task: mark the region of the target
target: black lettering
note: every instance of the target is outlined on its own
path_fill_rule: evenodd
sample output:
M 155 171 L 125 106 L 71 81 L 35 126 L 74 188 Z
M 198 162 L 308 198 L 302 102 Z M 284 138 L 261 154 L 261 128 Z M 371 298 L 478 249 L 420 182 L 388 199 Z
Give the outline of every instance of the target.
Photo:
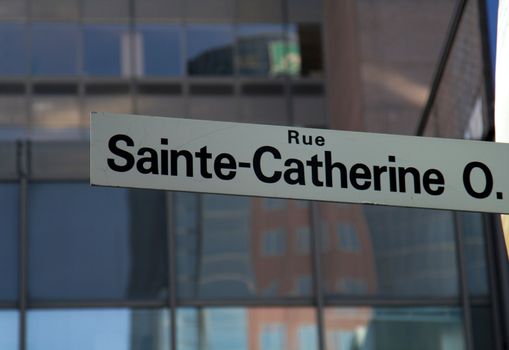
M 303 144 L 308 145 L 312 145 L 312 136 L 310 135 L 308 136 L 304 135 L 302 136 L 303 142 Z M 307 137 L 307 141 L 306 139 Z
M 318 175 L 319 173 L 318 169 L 323 166 L 323 162 L 319 161 L 318 162 L 318 157 L 319 156 L 315 155 L 311 157 L 311 160 L 306 161 L 306 165 L 311 167 L 312 173 L 312 181 L 315 186 L 319 186 L 319 187 L 323 186 L 323 182 L 320 180 Z
M 148 153 L 148 156 L 139 158 L 136 164 L 137 169 L 140 173 L 145 174 L 159 174 L 158 167 L 158 158 L 157 153 L 153 148 L 143 147 L 138 150 L 137 155 L 142 156 Z M 145 167 L 145 164 L 148 164 L 148 167 Z
M 361 163 L 357 163 L 352 166 L 350 170 L 350 181 L 353 187 L 359 190 L 364 190 L 369 189 L 371 183 L 370 178 L 371 180 L 371 174 L 368 166 Z M 362 183 L 359 183 L 358 180 L 366 180 Z
M 483 163 L 475 161 L 468 164 L 466 166 L 463 173 L 463 178 L 464 186 L 468 194 L 473 197 L 479 199 L 487 198 L 491 193 L 493 189 L 493 177 L 489 168 Z M 477 192 L 473 187 L 471 183 L 471 172 L 476 168 L 480 169 L 483 173 L 486 181 L 486 183 L 483 191 Z
M 400 188 L 399 189 L 400 192 L 405 193 L 406 191 L 406 174 L 410 174 L 413 176 L 414 184 L 414 193 L 421 193 L 420 184 L 420 174 L 418 170 L 416 168 L 412 167 L 404 168 L 405 167 L 400 167 L 398 168 L 398 172 L 399 180 L 398 178 Z
M 279 151 L 273 147 L 269 146 L 263 146 L 258 148 L 255 153 L 253 157 L 253 169 L 258 179 L 266 183 L 274 183 L 280 180 L 282 175 L 281 171 L 274 171 L 272 175 L 268 176 L 263 173 L 261 169 L 261 159 L 264 153 L 270 153 L 276 159 L 281 159 L 281 155 Z
M 347 170 L 344 164 L 337 162 L 332 163 L 331 156 L 331 151 L 325 151 L 325 182 L 327 187 L 332 187 L 333 185 L 332 175 L 333 169 L 338 169 L 340 173 L 340 182 L 342 188 L 348 188 L 347 174 Z
M 208 171 L 208 164 L 207 160 L 212 158 L 212 157 L 211 153 L 207 152 L 207 146 L 205 146 L 200 149 L 200 151 L 195 153 L 195 155 L 199 160 L 200 158 L 200 172 L 202 177 L 205 178 L 211 178 L 212 174 Z
M 234 178 L 236 174 L 236 162 L 234 158 L 231 154 L 225 153 L 221 153 L 215 158 L 214 163 L 214 171 L 217 177 L 223 180 L 230 180 Z M 230 170 L 225 173 L 221 172 L 224 170 Z
M 320 146 L 324 146 L 325 142 L 325 140 L 323 136 L 319 136 L 315 138 L 316 145 Z
M 186 170 L 186 176 L 188 177 L 192 177 L 193 175 L 193 158 L 191 152 L 190 152 L 186 150 L 171 150 L 171 175 L 173 176 L 177 176 L 178 174 L 178 158 L 182 156 L 185 158 Z
M 290 158 L 285 161 L 284 165 L 288 167 L 295 165 L 295 167 L 287 169 L 284 173 L 284 179 L 288 184 L 293 185 L 299 184 L 300 185 L 305 185 L 305 178 L 304 165 L 299 159 Z M 295 178 L 292 178 L 292 175 L 295 175 Z
M 381 174 L 387 172 L 387 167 L 385 166 L 374 166 L 373 178 L 374 186 L 374 190 L 377 191 L 381 191 Z
M 423 187 L 426 192 L 431 195 L 436 195 L 434 196 L 440 195 L 444 192 L 445 188 L 444 189 L 445 181 L 443 175 L 439 170 L 435 169 L 428 169 L 423 175 Z M 431 185 L 438 187 L 432 189 Z
M 115 159 L 109 158 L 107 159 L 107 163 L 111 170 L 119 172 L 126 172 L 132 169 L 135 163 L 134 156 L 129 152 L 118 147 L 118 142 L 122 141 L 129 147 L 134 147 L 134 141 L 127 135 L 122 134 L 118 134 L 110 138 L 108 145 L 109 150 L 115 155 L 125 160 L 125 165 L 120 165 L 115 162 Z
M 288 130 L 288 143 L 290 144 L 292 143 L 292 139 L 294 140 L 296 144 L 299 144 L 298 135 L 299 135 L 298 131 L 292 130 Z

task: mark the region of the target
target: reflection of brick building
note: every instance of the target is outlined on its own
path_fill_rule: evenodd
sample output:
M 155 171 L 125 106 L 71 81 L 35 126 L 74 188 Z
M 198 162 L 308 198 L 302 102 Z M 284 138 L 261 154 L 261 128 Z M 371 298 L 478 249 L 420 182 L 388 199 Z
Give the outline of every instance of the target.
M 361 207 L 352 205 L 321 203 L 320 208 L 320 237 L 322 256 L 322 279 L 323 287 L 327 294 L 355 295 L 373 293 L 377 290 L 374 253 L 369 228 Z

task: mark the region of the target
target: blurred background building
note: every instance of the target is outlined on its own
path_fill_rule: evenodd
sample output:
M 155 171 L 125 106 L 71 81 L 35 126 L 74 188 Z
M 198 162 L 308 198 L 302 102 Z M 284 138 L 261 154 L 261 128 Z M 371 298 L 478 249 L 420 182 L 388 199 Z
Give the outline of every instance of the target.
M 493 136 L 493 47 L 490 40 L 496 2 L 489 0 L 0 0 L 0 350 L 88 349 L 129 350 L 293 349 L 298 350 L 507 349 L 507 258 L 495 216 L 472 213 L 141 190 L 90 187 L 88 182 L 89 112 L 94 111 L 164 116 L 484 140 Z

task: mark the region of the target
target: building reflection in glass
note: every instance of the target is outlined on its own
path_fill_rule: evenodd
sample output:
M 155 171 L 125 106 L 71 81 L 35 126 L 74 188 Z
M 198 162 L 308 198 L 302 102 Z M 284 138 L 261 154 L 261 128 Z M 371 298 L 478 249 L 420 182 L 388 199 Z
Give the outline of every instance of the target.
M 178 286 L 180 298 L 216 298 L 229 297 L 233 298 L 289 296 L 310 296 L 312 292 L 310 257 L 309 252 L 309 209 L 306 202 L 256 198 L 178 193 L 175 197 L 176 217 Z
M 315 310 L 311 308 L 288 308 L 274 307 L 272 308 L 182 308 L 177 310 L 177 349 L 182 350 L 221 350 L 225 349 L 240 350 L 272 350 L 301 349 L 312 350 L 317 349 L 317 330 L 315 314 Z
M 325 312 L 325 337 L 328 350 L 364 350 L 387 349 L 403 349 L 407 350 L 422 349 L 449 350 L 461 350 L 465 348 L 461 312 L 457 308 L 374 308 L 364 307 L 362 308 L 327 308 Z

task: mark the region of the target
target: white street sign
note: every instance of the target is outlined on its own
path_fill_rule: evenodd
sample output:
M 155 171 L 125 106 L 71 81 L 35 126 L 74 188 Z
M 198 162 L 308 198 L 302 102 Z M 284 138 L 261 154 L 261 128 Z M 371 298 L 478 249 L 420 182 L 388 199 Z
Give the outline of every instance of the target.
M 91 113 L 90 179 L 92 185 L 97 185 L 285 198 L 354 203 L 366 203 L 399 206 L 504 213 L 509 213 L 509 144 L 351 132 L 304 128 L 143 116 Z

